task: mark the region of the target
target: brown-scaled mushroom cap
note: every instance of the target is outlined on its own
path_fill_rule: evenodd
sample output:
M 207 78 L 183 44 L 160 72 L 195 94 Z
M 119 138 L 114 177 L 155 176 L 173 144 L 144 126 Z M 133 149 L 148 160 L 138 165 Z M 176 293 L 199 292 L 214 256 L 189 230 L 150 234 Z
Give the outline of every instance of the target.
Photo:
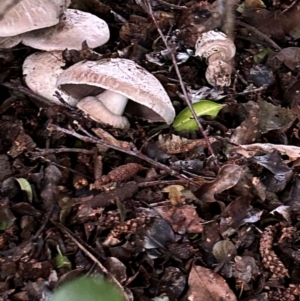
M 67 48 L 72 49 L 81 50 L 83 41 L 86 41 L 88 46 L 92 48 L 98 47 L 106 43 L 110 37 L 109 29 L 107 23 L 103 20 L 89 13 L 73 9 L 67 9 L 64 13 L 64 15 L 56 26 L 46 28 L 29 32 L 23 35 L 23 44 L 38 49 L 47 51 L 64 50 Z
M 169 98 L 166 92 L 158 80 L 150 73 L 131 60 L 118 58 L 113 59 L 106 59 L 98 61 L 85 61 L 77 63 L 66 70 L 58 77 L 57 86 L 75 98 L 81 99 L 87 96 L 97 96 L 98 100 L 104 99 L 104 103 L 108 104 L 109 110 L 112 111 L 116 110 L 118 115 L 121 115 L 123 108 L 127 104 L 122 101 L 127 98 L 131 100 L 126 107 L 125 111 L 132 114 L 150 121 L 164 121 L 170 125 L 175 117 L 175 111 Z M 109 124 L 109 120 L 101 120 L 101 122 Z M 95 118 L 93 112 L 88 113 Z M 111 95 L 116 93 L 116 101 L 114 96 Z M 98 120 L 102 117 L 98 116 Z
M 227 37 L 224 33 L 211 30 L 202 34 L 198 39 L 195 46 L 195 55 L 206 58 L 206 59 L 210 60 L 210 57 L 214 56 L 214 59 L 219 59 L 226 62 L 231 60 L 235 56 L 236 48 L 232 40 Z
M 1 27 L 0 36 L 5 37 L 18 35 L 26 32 L 38 29 L 55 25 L 59 22 L 59 17 L 61 13 L 65 8 L 65 0 L 21 0 L 16 4 L 11 6 L 5 13 L 0 21 L 0 29 Z
M 56 85 L 57 78 L 63 71 L 62 67 L 65 65 L 61 52 L 36 52 L 26 58 L 23 64 L 23 71 L 24 79 L 28 87 L 37 94 L 42 96 L 46 98 L 55 104 L 62 105 L 58 98 L 54 96 L 57 91 L 65 101 L 67 103 L 71 106 L 75 106 L 77 104 L 77 100 L 76 100 L 57 88 Z

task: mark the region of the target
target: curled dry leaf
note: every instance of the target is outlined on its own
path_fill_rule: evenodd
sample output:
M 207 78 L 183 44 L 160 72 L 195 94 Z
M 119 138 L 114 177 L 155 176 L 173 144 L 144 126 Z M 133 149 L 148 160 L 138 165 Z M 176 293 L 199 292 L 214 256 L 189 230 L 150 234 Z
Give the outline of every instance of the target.
M 246 158 L 250 158 L 254 156 L 258 153 L 264 152 L 267 153 L 271 153 L 275 150 L 279 151 L 282 155 L 287 155 L 291 161 L 293 161 L 297 160 L 300 156 L 300 147 L 289 145 L 285 145 L 266 143 L 254 143 L 256 144 L 242 145 L 238 146 L 231 149 L 231 151 L 236 152 L 246 157 Z
M 188 295 L 188 301 L 202 301 L 204 300 L 209 301 L 217 301 L 221 300 L 228 301 L 237 301 L 236 297 L 226 282 L 222 277 L 211 270 L 203 267 L 194 265 L 191 270 L 188 281 L 189 286 Z
M 205 183 L 195 192 L 196 197 L 200 199 L 203 202 L 216 202 L 215 195 L 216 193 L 220 193 L 227 189 L 231 188 L 237 184 L 241 177 L 243 171 L 242 167 L 236 165 L 230 164 L 226 164 L 220 169 L 218 174 L 216 180 L 211 182 Z
M 251 205 L 250 207 L 251 198 L 248 194 L 247 196 L 242 196 L 231 202 L 225 209 L 225 210 L 222 215 L 220 223 L 220 230 L 222 237 L 226 237 L 232 234 L 238 230 L 240 226 L 242 226 L 246 222 L 245 220 L 250 214 Z
M 296 47 L 287 47 L 275 55 L 275 59 L 276 58 L 286 65 L 289 68 L 293 71 L 297 70 L 300 66 L 300 48 Z
M 188 139 L 172 134 L 171 136 L 169 135 L 159 135 L 157 143 L 158 147 L 163 151 L 168 154 L 175 154 L 184 153 L 190 151 L 196 147 L 206 147 L 206 143 L 205 139 L 196 139 L 194 140 Z M 209 139 L 211 144 L 217 140 L 215 138 L 211 137 Z
M 233 275 L 236 279 L 236 286 L 243 290 L 249 290 L 252 288 L 249 284 L 250 281 L 259 275 L 260 272 L 257 266 L 254 258 L 250 256 L 236 256 L 234 259 L 233 271 Z
M 204 222 L 198 215 L 194 206 L 188 205 L 181 206 L 179 207 L 167 205 L 168 206 L 160 206 L 155 209 L 160 215 L 163 218 L 171 225 L 174 231 L 181 234 L 188 233 L 202 233 L 203 227 L 202 223 Z
M 242 124 L 235 129 L 233 134 L 231 138 L 231 142 L 235 144 L 244 144 L 253 143 L 260 136 L 259 127 L 259 108 L 258 104 L 252 101 L 249 101 L 249 102 L 243 105 L 243 106 L 246 110 L 248 112 L 248 116 L 242 123 Z
M 258 102 L 259 108 L 259 128 L 261 133 L 263 134 L 269 132 L 267 131 L 276 130 L 286 126 L 290 123 L 294 121 L 295 117 L 294 117 L 292 112 L 291 109 L 285 108 L 280 106 L 276 106 L 261 99 L 258 99 L 257 104 Z

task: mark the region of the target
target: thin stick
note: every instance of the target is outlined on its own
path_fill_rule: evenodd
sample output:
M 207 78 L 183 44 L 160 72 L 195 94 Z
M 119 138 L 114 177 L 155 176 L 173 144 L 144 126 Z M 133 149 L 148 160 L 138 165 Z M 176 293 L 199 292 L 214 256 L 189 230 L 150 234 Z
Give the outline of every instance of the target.
M 104 275 L 109 277 L 109 278 L 121 291 L 126 301 L 130 301 L 130 300 L 124 289 L 124 288 L 114 276 L 106 269 L 96 257 L 75 238 L 76 236 L 71 231 L 61 224 L 59 223 L 55 223 L 55 227 L 56 226 L 64 232 L 77 246 L 84 253 L 95 263 Z
M 158 0 L 158 2 L 159 2 L 167 6 L 168 6 L 173 9 L 182 10 L 186 10 L 187 8 L 186 6 L 182 6 L 169 3 L 163 0 Z
M 21 85 L 16 85 L 6 82 L 2 83 L 0 85 L 12 90 L 15 90 L 23 93 L 24 94 L 37 100 L 44 106 L 47 107 L 51 106 L 55 106 L 55 104 L 50 102 L 48 99 L 42 96 L 35 93 L 29 89 Z
M 246 28 L 256 35 L 261 38 L 267 42 L 275 49 L 279 51 L 280 51 L 283 49 L 278 45 L 270 38 L 254 27 L 248 24 L 238 20 L 236 20 L 236 24 L 237 24 Z
M 48 130 L 53 130 L 65 133 L 66 134 L 71 135 L 85 142 L 89 143 L 100 144 L 107 147 L 124 153 L 140 159 L 143 160 L 160 169 L 163 170 L 172 176 L 176 177 L 183 180 L 187 183 L 194 186 L 198 187 L 201 185 L 189 178 L 184 175 L 180 174 L 176 171 L 167 166 L 152 159 L 146 156 L 140 152 L 135 149 L 136 150 L 130 150 L 119 147 L 115 145 L 110 144 L 91 135 L 89 137 L 85 136 L 83 136 L 79 134 L 73 130 L 69 130 L 64 128 L 62 128 L 53 124 L 49 124 L 48 126 Z
M 286 9 L 281 12 L 282 15 L 289 11 L 293 8 L 294 8 L 295 5 L 296 7 L 296 3 L 297 4 L 299 0 L 294 0 Z
M 170 49 L 170 48 L 164 35 L 161 30 L 153 13 L 151 5 L 148 1 L 147 3 L 148 5 L 147 7 L 147 11 L 155 25 L 158 32 L 161 37 L 163 42 L 165 46 L 170 52 L 171 57 L 173 65 L 180 83 L 181 88 L 187 104 L 189 108 L 192 113 L 193 117 L 199 128 L 201 133 L 206 141 L 208 149 L 212 156 L 216 156 L 215 155 L 209 140 L 195 112 L 185 86 L 183 82 L 181 74 L 177 64 L 173 49 Z

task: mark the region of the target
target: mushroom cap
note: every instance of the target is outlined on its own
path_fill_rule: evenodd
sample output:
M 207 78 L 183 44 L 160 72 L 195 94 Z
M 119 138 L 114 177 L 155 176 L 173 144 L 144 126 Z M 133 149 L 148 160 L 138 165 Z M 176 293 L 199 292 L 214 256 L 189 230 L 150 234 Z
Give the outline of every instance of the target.
M 219 87 L 230 86 L 231 80 L 231 74 L 232 70 L 231 66 L 227 63 L 223 61 L 219 60 L 218 60 L 209 64 L 206 70 L 206 75 L 205 73 L 206 79 L 207 81 L 210 85 Z
M 23 44 L 38 49 L 47 51 L 64 50 L 67 48 L 71 49 L 82 50 L 82 44 L 85 40 L 90 48 L 98 47 L 106 43 L 110 37 L 109 29 L 107 23 L 103 20 L 89 13 L 73 9 L 67 9 L 60 21 L 56 26 L 33 31 L 24 34 L 23 39 Z
M 115 128 L 126 129 L 128 129 L 130 126 L 128 119 L 124 116 L 121 116 L 114 114 L 110 111 L 94 96 L 89 96 L 82 99 L 82 100 L 77 103 L 77 108 L 78 108 L 88 115 L 94 120 L 101 123 L 108 124 Z
M 0 35 L 1 37 L 14 36 L 26 32 L 38 29 L 55 25 L 59 22 L 59 17 L 61 13 L 65 8 L 65 0 L 20 0 L 17 4 L 13 5 L 11 0 L 0 0 L 7 2 L 8 6 L 6 5 L 4 9 L 6 10 L 3 17 L 0 21 L 0 26 L 1 30 Z
M 22 39 L 22 35 L 15 35 L 17 36 L 5 37 L 0 37 L 0 48 L 5 48 L 5 49 L 14 47 L 20 43 Z
M 195 46 L 195 55 L 201 57 L 208 58 L 215 53 L 219 53 L 221 56 L 220 58 L 224 61 L 229 61 L 235 56 L 236 48 L 232 40 L 225 35 L 224 33 L 211 30 L 202 34 L 198 39 Z
M 159 81 L 150 73 L 131 60 L 118 58 L 106 59 L 96 61 L 83 61 L 76 64 L 67 69 L 58 77 L 57 86 L 75 98 L 81 99 L 87 96 L 94 96 L 101 93 L 104 88 L 123 95 L 134 102 L 126 106 L 126 112 L 131 113 L 151 121 L 164 121 L 170 125 L 175 117 L 175 111 L 168 95 Z M 128 110 L 128 108 L 134 108 L 134 112 Z
M 59 92 L 61 96 L 70 106 L 74 106 L 77 104 L 77 100 L 76 100 L 57 88 L 56 89 L 56 85 L 57 77 L 64 71 L 61 67 L 65 65 L 61 52 L 36 52 L 26 58 L 23 64 L 23 71 L 24 79 L 27 85 L 31 90 L 40 95 L 46 98 L 55 104 L 62 105 L 58 98 L 54 96 L 55 92 Z

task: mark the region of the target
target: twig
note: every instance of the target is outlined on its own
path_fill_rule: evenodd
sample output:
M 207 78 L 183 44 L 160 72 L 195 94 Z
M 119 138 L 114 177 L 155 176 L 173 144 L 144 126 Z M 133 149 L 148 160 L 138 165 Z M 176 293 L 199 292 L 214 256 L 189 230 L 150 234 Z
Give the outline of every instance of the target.
M 186 6 L 182 6 L 169 3 L 163 0 L 158 0 L 158 2 L 159 2 L 167 6 L 168 6 L 173 9 L 182 10 L 186 10 L 187 8 Z
M 253 33 L 267 42 L 275 49 L 278 51 L 280 51 L 282 50 L 280 46 L 276 44 L 273 40 L 263 33 L 254 27 L 248 24 L 238 20 L 236 20 L 236 24 L 237 24 L 246 28 Z
M 130 301 L 130 300 L 124 289 L 124 288 L 114 276 L 109 272 L 93 254 L 79 242 L 75 235 L 68 229 L 61 224 L 59 223 L 55 223 L 55 227 L 56 226 L 64 232 L 77 246 L 84 253 L 96 264 L 103 274 L 109 278 L 121 291 L 126 301 Z
M 144 10 L 146 6 L 146 12 L 148 13 L 156 27 L 157 30 L 167 50 L 171 51 L 170 52 L 171 57 L 173 65 L 180 83 L 181 88 L 187 104 L 189 108 L 192 113 L 193 117 L 199 128 L 201 133 L 206 141 L 208 149 L 212 156 L 216 156 L 215 155 L 209 140 L 195 112 L 185 86 L 183 82 L 181 74 L 177 64 L 173 49 L 170 49 L 170 48 L 166 39 L 160 28 L 154 15 L 152 9 L 150 2 L 147 1 L 147 6 L 143 5 Z
M 156 180 L 158 181 L 154 181 L 142 182 L 138 184 L 138 187 L 141 188 L 151 187 L 161 185 L 185 185 L 186 183 L 186 181 L 182 180 Z
M 30 152 L 30 155 L 37 157 L 40 156 L 47 156 L 51 154 L 55 154 L 67 152 L 77 153 L 88 154 L 94 154 L 95 152 L 94 150 L 90 150 L 77 148 L 64 148 L 50 149 L 46 149 L 34 148 L 38 151 L 34 152 Z
M 293 8 L 294 8 L 295 5 L 296 7 L 296 3 L 297 4 L 299 0 L 294 0 L 288 7 L 281 12 L 282 16 L 284 14 Z
M 181 174 L 180 174 L 169 167 L 150 158 L 146 156 L 140 152 L 136 150 L 130 150 L 119 147 L 115 145 L 110 144 L 91 135 L 89 137 L 85 136 L 83 136 L 79 134 L 73 130 L 69 130 L 64 128 L 62 128 L 53 124 L 49 124 L 48 127 L 49 130 L 53 130 L 65 133 L 66 134 L 71 135 L 87 143 L 100 144 L 107 147 L 124 153 L 140 159 L 145 161 L 154 166 L 160 169 L 165 171 L 172 176 L 176 177 L 183 180 L 187 183 L 194 186 L 199 187 L 200 185 L 196 182 Z
M 233 93 L 233 95 L 245 95 L 247 94 L 260 92 L 266 89 L 267 89 L 267 85 L 264 85 L 258 88 L 255 88 L 243 91 L 244 92 Z
M 55 104 L 50 102 L 48 99 L 42 96 L 37 94 L 32 91 L 21 85 L 16 85 L 6 82 L 2 83 L 0 85 L 12 90 L 15 90 L 23 93 L 24 94 L 37 100 L 44 106 L 47 107 L 51 106 L 55 106 Z

